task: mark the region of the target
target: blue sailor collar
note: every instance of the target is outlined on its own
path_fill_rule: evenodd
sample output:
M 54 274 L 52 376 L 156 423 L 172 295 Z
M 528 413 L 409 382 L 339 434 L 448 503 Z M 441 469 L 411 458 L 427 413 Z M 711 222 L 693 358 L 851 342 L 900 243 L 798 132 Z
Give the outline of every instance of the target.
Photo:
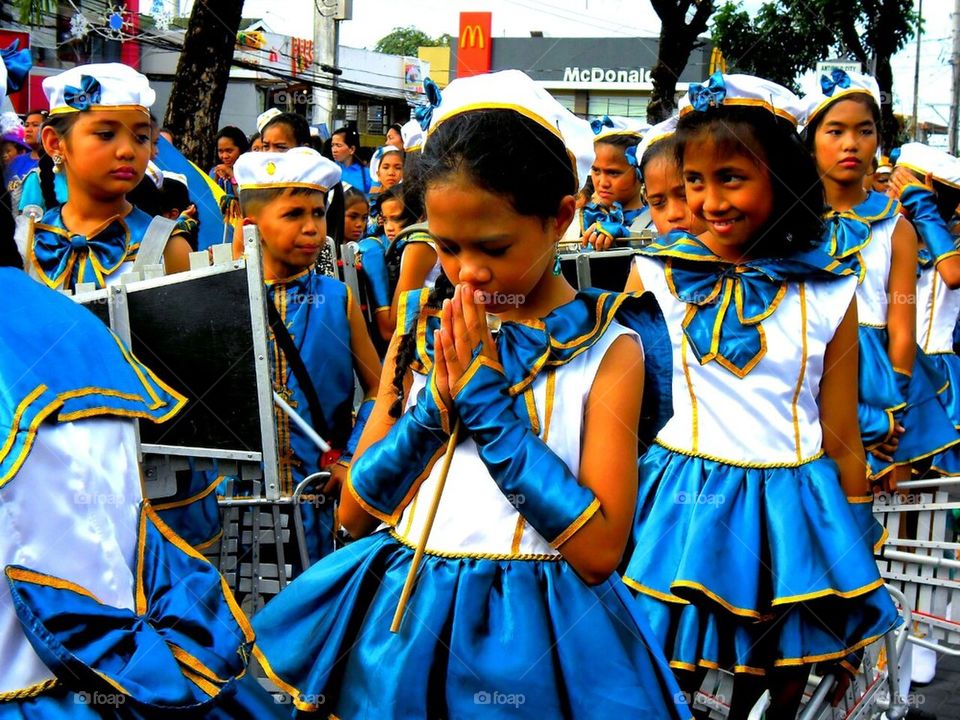
M 0 487 L 14 476 L 29 454 L 39 426 L 44 421 L 66 422 L 96 416 L 111 416 L 140 418 L 161 422 L 176 415 L 186 402 L 185 398 L 168 386 L 135 358 L 109 329 L 89 311 L 58 293 L 50 291 L 18 270 L 0 267 L 0 281 L 12 303 L 0 327 Z
M 815 249 L 786 258 L 761 259 L 733 264 L 718 258 L 698 237 L 675 230 L 661 241 L 646 247 L 640 252 L 664 262 L 666 279 L 670 293 L 689 306 L 681 327 L 701 366 L 713 360 L 738 377 L 745 377 L 767 352 L 762 322 L 773 314 L 786 293 L 789 282 L 852 275 L 855 271 L 854 264 L 831 257 L 821 250 Z
M 515 398 L 528 391 L 540 373 L 566 364 L 593 346 L 604 334 L 614 320 L 638 333 L 643 344 L 645 360 L 645 389 L 643 405 L 643 434 L 651 440 L 672 414 L 672 364 L 669 335 L 659 307 L 651 293 L 619 293 L 589 289 L 578 292 L 573 300 L 556 308 L 542 319 L 502 322 L 494 335 L 500 360 L 509 386 L 508 393 Z M 398 327 L 416 336 L 416 357 L 410 368 L 421 374 L 428 374 L 433 366 L 433 331 L 440 328 L 439 310 L 424 306 L 430 291 L 423 289 L 404 293 L 400 298 L 398 310 Z
M 861 251 L 868 245 L 872 238 L 872 224 L 897 216 L 900 212 L 901 206 L 898 200 L 890 198 L 881 193 L 871 191 L 863 202 L 848 211 L 829 211 L 824 216 L 825 223 L 824 250 L 833 257 L 841 259 L 855 258 L 858 265 L 857 270 L 859 279 L 862 283 L 865 269 L 860 256 Z
M 139 248 L 140 241 L 150 220 L 149 216 L 134 207 L 126 216 L 115 215 L 86 236 L 71 232 L 64 224 L 60 207 L 47 211 L 41 222 L 34 225 L 33 259 L 40 278 L 49 288 L 70 287 L 75 276 L 77 282 L 94 282 L 98 288 L 105 287 L 105 278 L 115 272 L 123 262 L 134 259 Z

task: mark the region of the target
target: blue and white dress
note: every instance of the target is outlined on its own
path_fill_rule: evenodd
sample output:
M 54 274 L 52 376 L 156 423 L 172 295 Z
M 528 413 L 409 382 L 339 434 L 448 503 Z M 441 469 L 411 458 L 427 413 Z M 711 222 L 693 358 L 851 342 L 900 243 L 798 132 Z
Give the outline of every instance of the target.
M 41 221 L 35 223 L 33 239 L 28 248 L 26 263 L 45 285 L 53 289 L 74 289 L 77 283 L 94 283 L 98 289 L 118 283 L 121 276 L 132 268 L 142 240 L 153 218 L 135 206 L 125 217 L 115 216 L 87 236 L 72 233 L 63 222 L 61 208 L 57 207 L 47 211 Z
M 888 439 L 896 422 L 902 424 L 906 431 L 893 455 L 894 464 L 887 463 L 868 453 L 867 458 L 872 475 L 878 476 L 894 465 L 907 465 L 932 456 L 960 442 L 960 438 L 936 401 L 941 388 L 919 348 L 913 368 L 894 368 L 887 352 L 889 340 L 887 325 L 889 298 L 889 278 L 893 256 L 892 239 L 897 222 L 901 222 L 900 202 L 873 191 L 863 203 L 847 211 L 826 214 L 825 250 L 837 259 L 858 264 L 859 283 L 856 291 L 860 342 L 859 381 L 860 391 L 858 413 L 864 447 L 869 448 Z
M 954 330 L 960 318 L 960 290 L 950 288 L 943 282 L 927 249 L 921 249 L 919 256 L 917 291 L 917 341 L 927 360 L 934 368 L 942 389 L 938 397 L 943 408 L 956 430 L 960 431 L 960 358 L 954 353 L 953 338 Z M 960 475 L 960 447 L 955 446 L 933 457 L 931 469 L 942 475 Z
M 674 414 L 640 462 L 638 504 L 631 551 L 623 573 L 674 669 L 722 668 L 735 672 L 763 674 L 772 668 L 842 658 L 885 634 L 899 619 L 876 568 L 869 542 L 860 539 L 870 531 L 870 497 L 846 498 L 835 462 L 824 455 L 819 403 L 825 351 L 854 297 L 856 278 L 834 276 L 822 269 L 833 265 L 836 272 L 849 273 L 819 250 L 791 258 L 732 265 L 717 258 L 697 237 L 672 232 L 660 243 L 649 246 L 634 262 L 644 288 L 655 295 L 663 310 L 672 343 Z
M 385 438 L 366 451 L 353 466 L 347 492 L 384 523 L 377 532 L 341 549 L 297 579 L 253 619 L 258 633 L 257 655 L 270 675 L 295 698 L 297 708 L 347 719 L 502 716 L 592 718 L 621 714 L 652 718 L 690 717 L 667 665 L 650 643 L 647 626 L 616 574 L 596 587 L 587 586 L 556 549 L 597 511 L 598 501 L 574 480 L 579 468 L 585 403 L 603 357 L 613 341 L 622 336 L 663 337 L 662 322 L 651 298 L 586 292 L 538 322 L 504 323 L 496 337 L 501 361 L 503 390 L 494 394 L 506 411 L 488 420 L 500 428 L 506 414 L 540 450 L 541 465 L 524 477 L 541 488 L 523 498 L 507 496 L 494 479 L 473 431 L 456 449 L 413 595 L 399 633 L 391 634 L 390 625 L 440 472 L 446 439 L 429 435 L 412 455 L 416 467 L 385 452 L 406 420 L 434 401 L 432 330 L 440 325 L 436 310 L 418 307 L 428 292 L 405 293 L 401 301 L 400 326 L 418 338 L 413 389 L 404 415 Z M 659 358 L 649 360 L 646 392 L 649 427 L 659 427 L 669 394 L 669 373 Z M 551 493 L 566 516 L 546 538 L 528 522 L 533 507 Z M 513 461 L 528 466 L 516 447 L 507 451 Z M 393 462 L 397 474 L 382 471 Z
M 15 270 L 3 268 L 0 275 L 8 300 L 0 331 L 0 434 L 5 439 L 0 447 L 0 563 L 4 570 L 0 605 L 0 718 L 168 717 L 175 712 L 192 712 L 194 717 L 271 717 L 277 713 L 271 698 L 244 676 L 254 635 L 215 568 L 194 552 L 159 519 L 142 495 L 133 417 L 158 423 L 176 415 L 185 401 L 137 361 L 93 314 Z

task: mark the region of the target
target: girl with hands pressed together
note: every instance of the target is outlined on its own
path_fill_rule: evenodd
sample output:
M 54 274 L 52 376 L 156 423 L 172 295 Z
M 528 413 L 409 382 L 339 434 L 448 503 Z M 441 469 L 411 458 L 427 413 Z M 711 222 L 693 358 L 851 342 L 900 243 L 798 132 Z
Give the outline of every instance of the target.
M 434 287 L 401 295 L 397 329 L 387 354 L 380 390 L 341 496 L 340 521 L 356 541 L 312 567 L 256 616 L 261 664 L 302 709 L 347 717 L 473 717 L 492 695 L 522 703 L 523 716 L 591 718 L 619 712 L 654 718 L 690 718 L 679 690 L 616 571 L 626 546 L 635 507 L 638 441 L 646 442 L 670 414 L 669 362 L 657 348 L 667 340 L 663 320 L 651 297 L 592 291 L 577 293 L 556 270 L 556 246 L 575 214 L 576 169 L 567 138 L 583 129 L 580 122 L 520 71 L 456 79 L 424 114 L 428 133 L 415 173 L 404 181 L 421 192 L 443 272 Z M 394 635 L 389 627 L 417 545 L 424 537 L 426 548 L 402 622 Z M 503 173 L 503 167 L 523 167 L 524 173 Z

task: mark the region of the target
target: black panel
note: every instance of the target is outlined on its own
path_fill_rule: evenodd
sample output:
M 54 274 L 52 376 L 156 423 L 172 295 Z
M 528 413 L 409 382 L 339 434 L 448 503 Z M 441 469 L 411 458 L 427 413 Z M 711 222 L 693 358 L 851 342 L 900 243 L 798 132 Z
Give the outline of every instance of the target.
M 135 355 L 160 378 L 188 398 L 188 403 L 179 416 L 159 426 L 151 423 L 140 423 L 141 439 L 143 443 L 261 452 L 253 338 L 245 269 L 173 284 L 128 293 L 132 348 Z
M 604 253 L 592 253 L 590 259 L 591 285 L 596 288 L 618 292 L 622 292 L 629 276 L 633 255 L 611 255 Z

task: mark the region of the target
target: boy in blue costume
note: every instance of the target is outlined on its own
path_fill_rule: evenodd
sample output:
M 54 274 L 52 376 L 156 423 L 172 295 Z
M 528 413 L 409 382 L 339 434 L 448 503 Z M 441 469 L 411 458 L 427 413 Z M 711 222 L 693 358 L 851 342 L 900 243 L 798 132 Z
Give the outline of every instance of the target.
M 324 455 L 281 409 L 275 408 L 277 427 L 281 493 L 289 496 L 300 481 L 319 471 L 331 471 L 331 478 L 322 489 L 324 502 L 303 505 L 309 557 L 313 563 L 332 551 L 336 525 L 332 502 L 342 483 L 378 384 L 381 366 L 357 303 L 343 283 L 314 271 L 314 266 L 326 236 L 326 191 L 340 180 L 340 168 L 311 149 L 298 147 L 283 153 L 247 153 L 234 165 L 244 219 L 259 226 L 268 299 L 277 313 L 268 342 L 275 389 L 334 449 Z M 277 320 L 287 329 L 321 400 L 317 418 L 311 405 L 310 389 L 304 387 L 276 339 Z M 354 424 L 352 415 L 356 374 L 366 399 Z

